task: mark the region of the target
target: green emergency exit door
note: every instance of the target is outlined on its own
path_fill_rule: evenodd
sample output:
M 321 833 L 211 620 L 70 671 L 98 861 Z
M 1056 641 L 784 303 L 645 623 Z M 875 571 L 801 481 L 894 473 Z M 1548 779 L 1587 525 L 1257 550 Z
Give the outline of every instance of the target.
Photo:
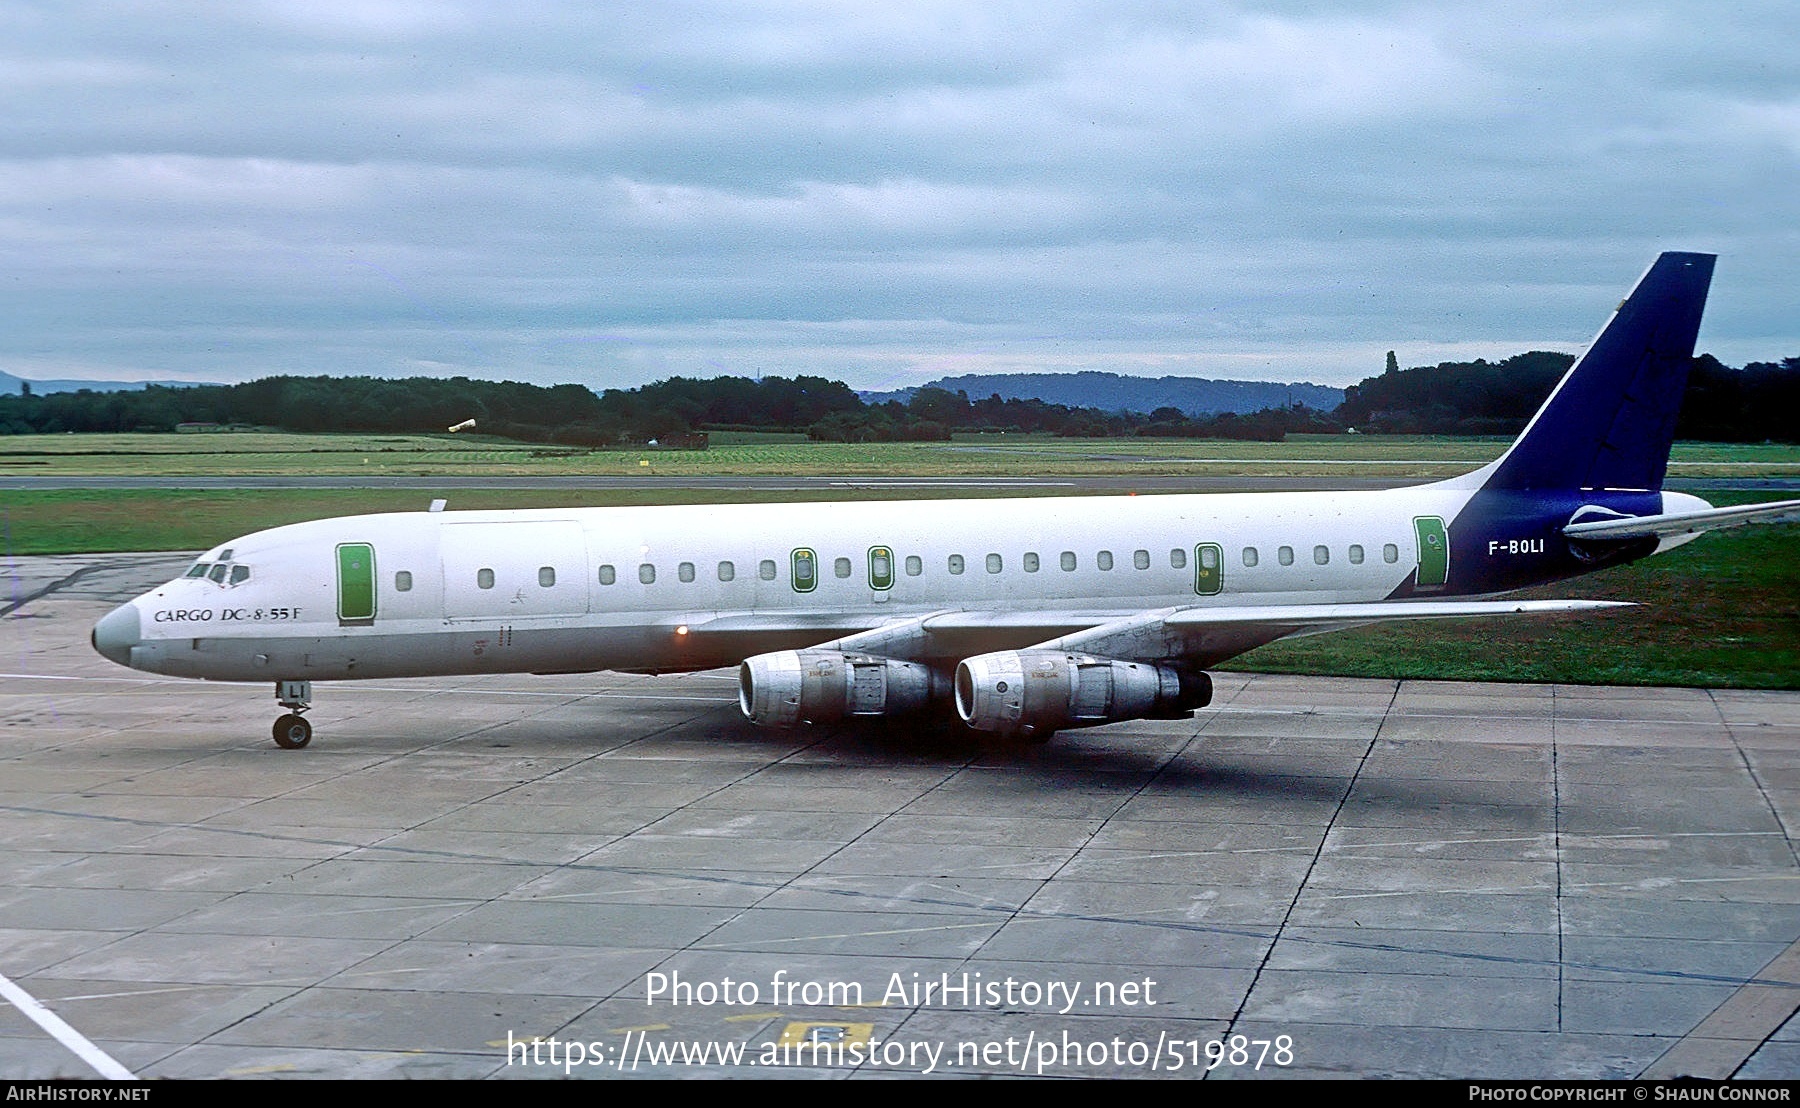
M 1446 584 L 1448 572 L 1449 548 L 1446 528 L 1441 516 L 1414 517 L 1417 542 L 1418 560 L 1414 584 L 1420 589 L 1439 589 Z
M 338 595 L 338 615 L 340 622 L 359 623 L 372 621 L 375 615 L 375 573 L 373 548 L 368 544 L 341 544 L 336 547 Z

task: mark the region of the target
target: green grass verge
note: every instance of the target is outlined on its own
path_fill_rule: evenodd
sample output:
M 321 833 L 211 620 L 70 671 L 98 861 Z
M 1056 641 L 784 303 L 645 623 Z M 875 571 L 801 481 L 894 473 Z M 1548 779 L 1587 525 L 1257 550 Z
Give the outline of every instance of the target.
M 1070 439 L 1009 435 L 968 435 L 949 443 L 816 444 L 792 433 L 718 432 L 707 451 L 586 450 L 462 435 L 317 435 L 247 432 L 203 435 L 118 434 L 0 436 L 0 474 L 31 476 L 156 475 L 349 475 L 378 476 L 505 475 L 534 476 L 655 474 L 783 475 L 1046 476 L 1050 475 L 1339 476 L 1361 467 L 1388 478 L 1432 478 L 1465 471 L 1496 457 L 1506 445 L 1501 439 L 1367 436 L 1299 436 L 1279 444 L 1212 440 Z M 1681 443 L 1675 449 L 1670 473 L 1682 477 L 1800 474 L 1800 447 L 1788 445 Z
M 446 498 L 452 511 L 497 509 L 816 501 L 916 499 L 933 495 L 931 489 L 871 489 L 843 488 L 794 492 L 753 490 L 657 489 L 631 490 L 499 490 L 295 489 L 273 490 L 0 490 L 0 553 L 15 555 L 203 550 L 232 537 L 301 521 L 359 514 L 424 510 L 433 498 Z M 954 490 L 958 498 L 1002 497 L 1032 490 L 971 488 Z M 1048 489 L 1045 494 L 1069 494 L 1071 490 Z

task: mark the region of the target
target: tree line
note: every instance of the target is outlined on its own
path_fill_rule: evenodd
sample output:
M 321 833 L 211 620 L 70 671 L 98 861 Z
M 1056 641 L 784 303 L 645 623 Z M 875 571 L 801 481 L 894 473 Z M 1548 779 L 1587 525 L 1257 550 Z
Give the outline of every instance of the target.
M 1298 405 L 1245 414 L 1188 415 L 1170 406 L 1142 414 L 994 396 L 974 400 L 964 391 L 921 387 L 908 399 L 866 404 L 844 383 L 814 376 L 710 379 L 672 378 L 633 389 L 596 392 L 576 384 L 548 386 L 458 378 L 272 377 L 236 385 L 152 386 L 140 390 L 0 396 L 0 434 L 75 432 L 172 431 L 185 424 L 268 427 L 302 432 L 429 433 L 475 419 L 475 433 L 588 448 L 692 440 L 695 432 L 724 429 L 801 431 L 822 442 L 943 441 L 956 432 L 997 431 L 1080 437 L 1158 436 L 1278 441 L 1290 433 L 1514 434 L 1522 427 L 1573 361 L 1568 354 L 1531 352 L 1491 364 L 1481 360 L 1401 370 L 1390 357 L 1388 371 L 1348 389 L 1345 403 L 1331 413 Z M 1694 361 L 1677 430 L 1679 437 L 1719 441 L 1800 441 L 1800 357 L 1731 368 L 1704 354 Z
M 1335 430 L 1327 414 L 1301 407 L 1195 418 L 1169 407 L 1149 414 L 1112 412 L 996 396 L 972 401 L 964 392 L 922 387 L 907 400 L 867 405 L 843 382 L 808 376 L 668 380 L 628 390 L 610 389 L 598 394 L 580 385 L 545 386 L 464 378 L 405 378 L 272 377 L 237 385 L 151 386 L 139 390 L 67 392 L 0 396 L 0 434 L 87 432 L 173 431 L 185 425 L 265 427 L 304 432 L 430 433 L 475 419 L 474 433 L 593 448 L 692 440 L 695 432 L 725 429 L 800 431 L 820 441 L 854 442 L 947 440 L 956 431 L 1040 432 L 1073 437 L 1105 437 L 1138 434 L 1278 440 L 1288 432 Z
M 1332 415 L 1341 426 L 1367 433 L 1481 434 L 1512 435 L 1520 431 L 1573 362 L 1573 355 L 1538 351 L 1491 363 L 1481 360 L 1399 370 L 1390 356 L 1388 371 L 1348 389 L 1346 400 Z M 1800 356 L 1730 368 L 1708 353 L 1693 359 L 1676 430 L 1677 437 L 1694 440 L 1735 442 L 1800 441 Z

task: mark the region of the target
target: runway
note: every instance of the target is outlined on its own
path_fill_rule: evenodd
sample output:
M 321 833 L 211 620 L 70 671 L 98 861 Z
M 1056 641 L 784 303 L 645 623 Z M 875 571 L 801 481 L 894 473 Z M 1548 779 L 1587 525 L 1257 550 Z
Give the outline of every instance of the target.
M 1796 1078 L 1800 1059 L 1800 693 L 1460 684 L 1218 674 L 1216 703 L 1187 722 L 1138 722 L 1063 734 L 1044 747 L 839 729 L 758 733 L 736 711 L 733 675 L 509 677 L 320 685 L 310 749 L 276 750 L 271 690 L 134 674 L 93 654 L 86 635 L 104 610 L 181 570 L 186 555 L 12 558 L 0 602 L 0 976 L 63 1023 L 73 1040 L 15 1003 L 0 1006 L 0 1078 L 96 1077 L 92 1051 L 139 1077 L 874 1077 L 895 1074 L 1176 1077 Z

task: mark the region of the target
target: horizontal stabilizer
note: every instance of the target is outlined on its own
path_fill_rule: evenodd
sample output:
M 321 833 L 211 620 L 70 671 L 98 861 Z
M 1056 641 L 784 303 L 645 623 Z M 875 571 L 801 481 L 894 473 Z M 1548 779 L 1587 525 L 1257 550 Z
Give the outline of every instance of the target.
M 1576 523 L 1564 527 L 1563 532 L 1568 538 L 1584 540 L 1620 540 L 1693 534 L 1752 523 L 1770 523 L 1800 520 L 1800 499 L 1761 504 L 1725 507 L 1694 511 L 1599 520 Z

